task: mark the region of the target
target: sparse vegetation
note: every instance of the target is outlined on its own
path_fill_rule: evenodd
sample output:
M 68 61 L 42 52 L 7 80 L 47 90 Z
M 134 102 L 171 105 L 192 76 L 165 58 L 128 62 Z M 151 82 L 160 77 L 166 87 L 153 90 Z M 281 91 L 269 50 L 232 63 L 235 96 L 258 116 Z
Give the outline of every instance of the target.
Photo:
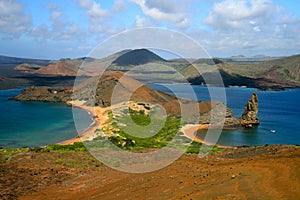
M 5 161 L 9 159 L 11 155 L 19 153 L 34 152 L 82 152 L 86 151 L 86 149 L 85 145 L 81 142 L 76 142 L 73 144 L 67 145 L 51 144 L 45 147 L 37 147 L 29 148 L 31 147 L 15 148 L 1 148 L 0 151 L 0 161 Z
M 208 146 L 204 144 L 197 142 L 193 141 L 186 151 L 186 153 L 191 154 L 207 153 L 207 148 L 211 148 L 211 146 Z M 211 149 L 210 149 L 209 153 L 216 153 L 225 151 L 225 149 L 223 148 L 217 147 L 219 146 L 215 146 Z
M 109 139 L 110 141 L 119 147 L 128 150 L 137 150 L 151 148 L 161 148 L 168 144 L 168 142 L 172 140 L 178 132 L 181 125 L 181 119 L 174 117 L 168 116 L 163 127 L 154 135 L 150 137 L 143 138 L 135 136 L 140 134 L 134 131 L 139 131 L 140 130 L 127 129 L 134 132 L 129 133 L 116 124 L 114 132 L 115 136 L 110 136 Z M 139 112 L 131 111 L 130 115 L 132 119 L 137 125 L 144 126 L 148 125 L 150 122 L 149 116 Z M 128 120 L 127 116 L 116 119 L 121 122 Z M 162 122 L 165 120 L 162 118 L 156 117 L 155 120 Z M 146 130 L 147 133 L 139 133 L 142 135 L 150 134 L 151 130 Z
M 133 122 L 135 122 L 137 125 L 142 126 L 146 126 L 150 124 L 151 122 L 151 120 L 148 114 L 147 116 L 144 112 L 144 110 L 137 111 L 130 109 L 129 108 L 129 113 Z M 118 124 L 114 124 L 115 127 Z
M 0 162 L 6 161 L 10 159 L 8 158 L 12 157 L 10 156 L 17 153 L 22 153 L 31 151 L 30 150 L 30 148 L 26 147 L 22 148 L 0 148 Z
M 86 151 L 86 149 L 83 143 L 81 142 L 75 142 L 74 144 L 64 145 L 55 144 L 51 144 L 45 147 L 37 147 L 30 149 L 30 151 L 41 152 L 77 152 Z

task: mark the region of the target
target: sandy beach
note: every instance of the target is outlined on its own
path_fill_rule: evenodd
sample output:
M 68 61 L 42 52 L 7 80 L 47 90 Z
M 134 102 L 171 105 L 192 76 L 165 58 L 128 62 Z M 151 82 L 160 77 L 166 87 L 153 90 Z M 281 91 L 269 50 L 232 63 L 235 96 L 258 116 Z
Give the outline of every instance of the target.
M 63 145 L 67 145 L 72 144 L 75 142 L 81 142 L 87 140 L 91 140 L 97 136 L 95 132 L 98 129 L 107 121 L 108 117 L 108 110 L 112 110 L 112 107 L 105 107 L 107 108 L 86 106 L 84 105 L 85 101 L 81 101 L 75 100 L 77 101 L 68 101 L 67 104 L 72 106 L 75 107 L 88 111 L 90 115 L 94 118 L 94 121 L 92 125 L 85 131 L 80 135 L 74 138 L 59 143 L 57 144 Z M 207 130 L 211 128 L 209 124 L 187 124 L 181 128 L 181 130 L 184 134 L 187 137 L 193 140 L 194 141 L 202 143 L 208 145 L 215 145 L 221 148 L 235 148 L 231 146 L 225 146 L 216 144 L 212 144 L 205 141 L 197 137 L 196 136 L 196 132 L 199 130 Z M 115 105 L 114 108 L 122 106 L 120 105 Z
M 76 100 L 78 101 L 68 101 L 67 104 L 72 106 L 75 107 L 88 111 L 90 115 L 94 118 L 94 121 L 92 125 L 85 131 L 80 135 L 72 139 L 68 140 L 59 143 L 57 144 L 64 145 L 72 144 L 75 142 L 79 142 L 87 140 L 90 140 L 96 137 L 97 136 L 95 132 L 98 129 L 103 125 L 108 118 L 107 111 L 110 110 L 110 107 L 103 108 L 99 107 L 95 107 L 87 106 L 84 105 L 85 101 L 80 101 Z
M 205 144 L 206 145 L 215 145 L 221 148 L 237 148 L 232 146 L 227 146 L 215 144 L 212 144 L 201 139 L 196 136 L 197 131 L 202 130 L 209 130 L 207 129 L 211 128 L 209 124 L 187 124 L 181 128 L 181 130 L 184 134 L 187 137 L 193 140 L 194 141 Z

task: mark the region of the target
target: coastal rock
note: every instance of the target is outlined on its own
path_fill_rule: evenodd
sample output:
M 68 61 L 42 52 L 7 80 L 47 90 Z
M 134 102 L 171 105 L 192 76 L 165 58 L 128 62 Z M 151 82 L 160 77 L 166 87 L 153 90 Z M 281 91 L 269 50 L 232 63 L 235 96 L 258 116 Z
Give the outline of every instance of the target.
M 235 118 L 232 112 L 232 110 L 223 103 L 221 102 L 212 102 L 211 107 L 211 108 L 208 112 L 202 113 L 201 112 L 200 119 L 200 124 L 211 124 L 212 127 L 217 129 L 219 128 L 230 129 L 234 129 L 240 127 L 240 123 L 239 119 Z
M 245 127 L 252 127 L 253 125 L 257 125 L 260 123 L 259 120 L 257 116 L 258 112 L 258 99 L 257 94 L 258 93 L 254 92 L 248 102 L 245 108 L 241 118 L 241 125 Z
M 66 102 L 70 100 L 71 100 L 72 94 L 73 91 L 71 87 L 58 88 L 40 87 L 31 86 L 27 88 L 24 88 L 20 94 L 10 100 L 25 101 L 34 101 L 53 102 Z

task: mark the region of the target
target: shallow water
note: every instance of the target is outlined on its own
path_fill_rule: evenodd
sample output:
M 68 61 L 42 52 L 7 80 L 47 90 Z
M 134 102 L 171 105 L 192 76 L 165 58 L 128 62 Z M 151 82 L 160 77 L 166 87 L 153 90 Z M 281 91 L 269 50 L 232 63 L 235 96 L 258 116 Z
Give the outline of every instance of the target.
M 8 147 L 41 146 L 56 143 L 73 138 L 78 135 L 73 119 L 72 108 L 64 104 L 60 103 L 27 102 L 9 101 L 8 98 L 15 96 L 20 93 L 21 89 L 12 89 L 8 90 L 0 90 L 0 147 Z M 92 122 L 90 115 L 84 110 L 76 109 L 79 114 L 82 124 L 78 126 L 78 132 L 80 133 L 89 126 Z

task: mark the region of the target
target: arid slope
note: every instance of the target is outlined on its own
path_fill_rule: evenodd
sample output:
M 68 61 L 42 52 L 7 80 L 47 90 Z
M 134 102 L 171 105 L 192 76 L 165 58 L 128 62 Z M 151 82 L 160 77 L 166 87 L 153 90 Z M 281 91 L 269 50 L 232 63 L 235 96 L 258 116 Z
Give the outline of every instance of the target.
M 8 161 L 0 163 L 1 174 L 0 179 L 0 199 L 73 199 L 103 199 L 107 200 L 130 199 L 209 199 L 220 200 L 269 199 L 280 200 L 284 199 L 295 200 L 300 197 L 300 147 L 272 145 L 273 146 L 240 148 L 236 149 L 230 149 L 222 153 L 211 155 L 201 159 L 196 155 L 185 155 L 164 169 L 144 174 L 130 174 L 114 170 L 97 162 L 87 153 L 46 153 L 37 153 L 31 152 L 24 154 L 15 154 Z

